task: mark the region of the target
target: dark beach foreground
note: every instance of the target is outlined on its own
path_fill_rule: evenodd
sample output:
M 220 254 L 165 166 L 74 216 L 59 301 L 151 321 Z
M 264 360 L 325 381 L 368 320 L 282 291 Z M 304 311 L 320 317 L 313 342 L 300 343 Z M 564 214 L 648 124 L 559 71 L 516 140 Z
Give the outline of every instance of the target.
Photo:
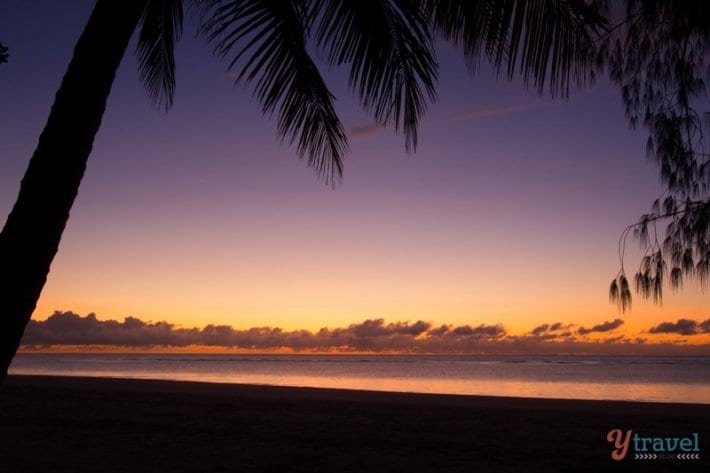
M 565 471 L 710 471 L 710 405 L 555 400 L 393 393 L 159 381 L 50 377 L 10 376 L 0 388 L 0 471 L 9 472 L 359 472 L 542 472 Z M 636 460 L 630 452 L 623 461 L 613 461 L 606 433 L 616 428 L 650 436 L 686 436 L 698 432 L 700 441 L 700 460 Z

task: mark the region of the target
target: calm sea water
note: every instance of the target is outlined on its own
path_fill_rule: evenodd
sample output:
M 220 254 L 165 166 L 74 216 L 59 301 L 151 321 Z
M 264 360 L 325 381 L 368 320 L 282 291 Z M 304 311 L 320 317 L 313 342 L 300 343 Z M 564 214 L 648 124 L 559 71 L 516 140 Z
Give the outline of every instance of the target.
M 578 399 L 600 399 L 691 403 L 710 403 L 710 357 L 667 357 L 495 356 L 285 355 L 82 354 L 17 354 L 10 370 L 10 374 L 64 375 L 200 381 L 226 383 L 237 383 L 414 392 Z

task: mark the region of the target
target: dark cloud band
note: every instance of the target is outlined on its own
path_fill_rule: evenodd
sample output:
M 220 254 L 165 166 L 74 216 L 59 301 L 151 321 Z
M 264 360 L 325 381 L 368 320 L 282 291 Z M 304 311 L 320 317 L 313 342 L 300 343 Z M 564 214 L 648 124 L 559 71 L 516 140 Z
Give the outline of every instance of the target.
M 700 322 L 693 320 L 681 318 L 674 322 L 663 322 L 649 329 L 648 332 L 655 334 L 670 334 L 691 335 L 695 335 L 703 333 L 710 333 L 710 319 Z
M 526 335 L 509 334 L 501 324 L 455 325 L 446 324 L 435 326 L 426 321 L 386 323 L 383 319 L 371 319 L 339 328 L 322 328 L 316 331 L 302 330 L 289 331 L 276 327 L 257 327 L 246 329 L 236 329 L 227 325 L 208 325 L 203 328 L 182 328 L 167 322 L 146 322 L 134 317 L 127 317 L 121 322 L 114 320 L 99 320 L 93 313 L 83 317 L 74 313 L 57 311 L 44 321 L 29 321 L 23 341 L 25 349 L 38 349 L 49 346 L 76 346 L 89 347 L 112 346 L 133 349 L 168 347 L 174 348 L 200 346 L 256 351 L 291 350 L 295 352 L 357 352 L 390 353 L 537 355 L 596 354 L 706 354 L 710 344 L 696 345 L 669 342 L 647 343 L 643 338 L 628 338 L 624 334 L 592 341 L 584 335 L 594 332 L 610 332 L 621 326 L 624 321 L 617 319 L 575 331 L 569 330 L 573 325 L 560 322 L 539 325 Z M 647 330 L 651 333 L 668 333 L 683 334 L 710 333 L 710 319 L 700 323 L 681 319 L 675 323 L 667 322 Z
M 99 321 L 93 313 L 83 317 L 71 312 L 56 312 L 44 321 L 30 321 L 22 343 L 29 345 L 109 345 L 139 347 L 162 345 L 167 346 L 184 346 L 197 345 L 266 350 L 284 348 L 296 350 L 395 351 L 439 351 L 446 347 L 470 349 L 483 342 L 505 336 L 505 330 L 501 325 L 457 326 L 443 326 L 433 330 L 431 324 L 425 321 L 387 323 L 382 319 L 371 319 L 343 328 L 323 328 L 316 332 L 305 330 L 286 331 L 280 328 L 260 327 L 241 330 L 224 325 L 208 325 L 203 328 L 179 328 L 167 322 L 148 323 L 133 317 L 126 317 L 123 322 L 113 320 Z
M 606 332 L 614 330 L 620 327 L 624 322 L 618 318 L 612 321 L 607 321 L 601 324 L 596 325 L 590 328 L 581 327 L 577 330 L 579 334 L 584 335 L 595 332 Z

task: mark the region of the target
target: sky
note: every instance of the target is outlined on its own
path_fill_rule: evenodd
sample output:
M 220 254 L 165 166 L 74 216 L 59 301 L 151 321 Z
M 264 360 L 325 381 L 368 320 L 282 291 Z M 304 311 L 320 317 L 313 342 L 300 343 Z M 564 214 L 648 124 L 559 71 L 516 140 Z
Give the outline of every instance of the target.
M 644 157 L 646 134 L 629 131 L 619 91 L 603 79 L 563 100 L 538 95 L 518 82 L 499 79 L 485 67 L 472 79 L 458 51 L 442 43 L 438 49 L 440 66 L 439 97 L 422 120 L 416 154 L 406 154 L 403 135 L 374 125 L 347 88 L 346 71 L 322 69 L 351 142 L 342 183 L 333 190 L 298 158 L 294 149 L 276 138 L 275 121 L 263 116 L 249 89 L 233 83 L 233 78 L 189 22 L 177 51 L 177 89 L 174 107 L 166 115 L 152 105 L 139 80 L 133 42 L 120 67 L 77 200 L 33 319 L 41 323 L 58 311 L 90 321 L 137 320 L 150 327 L 165 320 L 173 330 L 227 326 L 235 333 L 255 327 L 272 327 L 286 332 L 352 329 L 372 323 L 386 328 L 424 323 L 411 338 L 420 341 L 441 325 L 480 341 L 512 340 L 534 336 L 538 327 L 560 323 L 575 341 L 624 346 L 633 351 L 645 344 L 703 345 L 692 349 L 710 353 L 710 333 L 702 328 L 710 316 L 710 294 L 691 281 L 678 294 L 666 289 L 662 307 L 635 297 L 632 311 L 623 313 L 608 301 L 608 286 L 619 270 L 618 239 L 625 227 L 638 219 L 661 193 L 657 168 Z M 10 0 L 4 4 L 0 22 L 0 41 L 10 48 L 10 63 L 0 66 L 0 170 L 0 213 L 9 213 L 75 44 L 94 4 L 89 0 L 67 2 Z M 633 240 L 625 256 L 631 274 L 640 260 Z

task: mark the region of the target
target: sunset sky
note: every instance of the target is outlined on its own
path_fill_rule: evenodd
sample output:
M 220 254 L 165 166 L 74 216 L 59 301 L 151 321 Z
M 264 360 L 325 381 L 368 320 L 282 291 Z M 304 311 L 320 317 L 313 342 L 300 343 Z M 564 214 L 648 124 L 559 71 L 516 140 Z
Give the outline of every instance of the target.
M 648 334 L 648 328 L 683 318 L 701 322 L 710 318 L 710 293 L 689 282 L 679 294 L 666 289 L 662 308 L 635 296 L 632 312 L 622 313 L 608 302 L 608 285 L 619 269 L 617 241 L 624 228 L 650 209 L 651 202 L 661 194 L 657 168 L 644 157 L 646 131 L 630 132 L 618 90 L 603 80 L 561 102 L 499 79 L 485 69 L 472 80 L 457 50 L 441 45 L 439 95 L 421 124 L 418 151 L 408 157 L 401 134 L 374 126 L 347 88 L 345 70 L 324 70 L 352 144 L 342 184 L 331 190 L 297 157 L 294 149 L 276 139 L 275 122 L 262 115 L 249 90 L 237 85 L 189 23 L 178 49 L 177 91 L 174 107 L 166 116 L 152 105 L 139 80 L 133 46 L 124 58 L 58 255 L 33 318 L 41 322 L 57 310 L 121 321 L 128 315 L 152 322 L 167 321 L 181 328 L 228 325 L 237 330 L 266 326 L 288 330 L 346 327 L 370 320 L 473 327 L 502 325 L 508 334 L 519 337 L 546 323 L 572 324 L 578 336 L 641 338 L 709 346 L 710 334 Z M 13 2 L 5 4 L 0 19 L 0 41 L 10 47 L 10 62 L 0 66 L 0 213 L 7 216 L 76 42 L 90 14 L 94 0 Z M 633 274 L 639 262 L 636 241 L 629 240 L 626 272 Z M 616 329 L 585 334 L 578 329 L 623 319 Z

